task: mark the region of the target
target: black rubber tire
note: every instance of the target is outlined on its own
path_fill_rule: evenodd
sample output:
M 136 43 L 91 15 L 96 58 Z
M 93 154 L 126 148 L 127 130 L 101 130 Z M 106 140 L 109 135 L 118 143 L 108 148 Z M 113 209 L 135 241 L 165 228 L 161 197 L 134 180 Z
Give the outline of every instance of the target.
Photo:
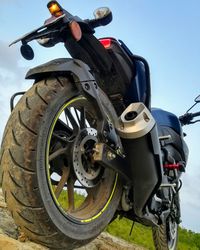
M 154 227 L 152 228 L 152 232 L 154 244 L 156 250 L 175 250 L 177 249 L 178 237 L 178 224 L 177 227 L 176 235 L 174 241 L 170 247 L 169 241 L 167 225 L 165 224 L 158 227 Z
M 65 77 L 49 78 L 41 81 L 32 86 L 20 100 L 13 111 L 6 126 L 2 142 L 0 164 L 3 169 L 2 186 L 6 202 L 16 223 L 27 236 L 32 240 L 53 249 L 73 249 L 87 243 L 100 234 L 113 217 L 115 213 L 119 203 L 121 195 L 121 185 L 117 182 L 114 194 L 110 203 L 100 217 L 88 223 L 77 224 L 67 219 L 60 211 L 54 202 L 48 186 L 46 174 L 44 169 L 45 153 L 45 147 L 49 129 L 52 121 L 58 111 L 59 107 L 71 99 L 78 96 L 79 94 L 73 84 Z

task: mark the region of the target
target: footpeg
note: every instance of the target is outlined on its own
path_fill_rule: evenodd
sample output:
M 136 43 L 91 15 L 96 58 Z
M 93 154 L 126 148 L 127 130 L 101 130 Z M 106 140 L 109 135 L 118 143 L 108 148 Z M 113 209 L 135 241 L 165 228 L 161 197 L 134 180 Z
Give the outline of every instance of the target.
M 164 140 L 168 140 L 172 138 L 171 135 L 167 135 L 163 136 L 160 136 L 159 139 L 160 141 Z

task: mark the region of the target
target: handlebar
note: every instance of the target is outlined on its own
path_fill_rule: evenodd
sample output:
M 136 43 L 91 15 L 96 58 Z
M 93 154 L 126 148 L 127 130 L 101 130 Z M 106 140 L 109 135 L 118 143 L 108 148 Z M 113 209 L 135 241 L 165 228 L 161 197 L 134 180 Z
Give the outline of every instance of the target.
M 200 120 L 191 121 L 193 120 L 193 118 L 200 116 L 200 112 L 195 112 L 197 113 L 187 113 L 179 117 L 179 119 L 181 123 L 182 126 L 197 123 L 195 122 L 200 122 Z
M 64 19 L 65 15 L 64 13 L 63 15 L 57 18 L 55 18 L 51 19 L 51 21 L 28 33 L 16 40 L 12 42 L 9 46 L 9 47 L 15 44 L 20 41 L 22 41 L 22 43 L 27 43 L 33 40 L 37 39 L 41 37 L 47 36 L 47 35 L 52 33 L 52 30 L 55 29 L 54 23 L 55 24 Z M 56 30 L 57 32 L 58 30 L 58 29 Z M 55 31 L 55 30 L 53 31 L 54 33 Z
M 25 43 L 25 45 L 33 40 L 36 40 L 40 38 L 48 38 L 49 36 L 53 36 L 58 37 L 59 31 L 60 33 L 64 30 L 62 29 L 67 28 L 67 27 L 70 22 L 75 21 L 80 25 L 82 32 L 84 32 L 94 34 L 95 30 L 94 29 L 100 26 L 104 26 L 108 24 L 112 21 L 112 12 L 108 9 L 109 11 L 107 15 L 101 18 L 95 19 L 89 19 L 83 20 L 77 16 L 74 16 L 58 4 L 57 1 L 50 1 L 47 6 L 52 15 L 51 18 L 49 18 L 45 24 L 14 41 L 8 46 L 11 46 L 21 41 L 24 46 Z M 51 12 L 53 11 L 49 8 L 51 8 L 51 4 L 57 4 L 59 9 L 62 14 L 58 16 Z
M 199 116 L 200 116 L 200 112 L 197 112 L 192 114 L 193 118 Z

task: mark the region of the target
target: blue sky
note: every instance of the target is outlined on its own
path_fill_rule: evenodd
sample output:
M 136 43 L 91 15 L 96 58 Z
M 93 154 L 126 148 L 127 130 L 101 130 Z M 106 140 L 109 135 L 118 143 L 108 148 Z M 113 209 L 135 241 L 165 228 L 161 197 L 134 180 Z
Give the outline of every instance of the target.
M 170 0 L 166 1 L 158 0 L 151 1 L 147 0 L 134 0 L 130 1 L 108 0 L 87 0 L 67 1 L 61 0 L 60 3 L 70 12 L 83 18 L 92 18 L 93 10 L 101 6 L 109 6 L 113 12 L 113 22 L 108 26 L 97 29 L 96 37 L 112 36 L 123 40 L 132 51 L 135 54 L 141 55 L 147 59 L 149 63 L 151 71 L 152 93 L 152 100 L 153 106 L 160 107 L 181 116 L 193 103 L 193 99 L 200 93 L 200 80 L 199 76 L 200 68 L 200 31 L 199 27 L 200 21 L 200 4 L 199 0 Z M 9 113 L 9 98 L 15 91 L 28 89 L 32 82 L 28 81 L 24 81 L 24 75 L 29 68 L 55 58 L 69 56 L 61 44 L 52 49 L 46 49 L 32 42 L 35 53 L 35 59 L 29 63 L 20 57 L 19 45 L 8 49 L 8 43 L 27 32 L 43 24 L 44 20 L 48 18 L 49 14 L 46 7 L 47 1 L 1 0 L 0 31 L 0 111 L 1 115 L 0 126 L 0 139 Z M 187 172 L 183 177 L 184 186 L 181 193 L 182 214 L 183 226 L 200 233 L 200 187 L 199 183 L 200 177 L 199 145 L 198 143 L 200 136 L 200 123 L 183 129 L 187 134 L 186 140 L 190 149 L 190 157 L 187 168 Z M 200 106 L 195 110 L 200 110 Z

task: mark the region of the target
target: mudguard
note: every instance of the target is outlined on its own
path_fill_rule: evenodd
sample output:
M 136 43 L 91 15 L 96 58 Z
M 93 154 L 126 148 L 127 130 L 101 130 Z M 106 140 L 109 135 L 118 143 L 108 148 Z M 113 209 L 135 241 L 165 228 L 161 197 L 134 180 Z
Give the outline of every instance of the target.
M 64 75 L 68 74 L 74 77 L 74 82 L 76 82 L 95 81 L 95 80 L 88 65 L 81 61 L 81 60 L 69 58 L 59 58 L 38 66 L 34 68 L 29 70 L 25 78 L 28 79 L 33 79 L 38 80 L 45 77 L 49 75 L 55 74 Z
M 93 104 L 97 110 L 99 118 L 101 121 L 101 125 L 99 135 L 103 137 L 103 132 L 105 128 L 109 127 L 109 132 L 107 136 L 116 146 L 116 148 L 122 148 L 121 141 L 119 137 L 116 133 L 114 128 L 119 126 L 118 121 L 118 117 L 112 104 L 107 96 L 103 91 L 97 84 L 95 79 L 91 73 L 89 66 L 80 60 L 76 59 L 68 58 L 62 58 L 60 59 L 56 59 L 44 64 L 29 70 L 26 76 L 26 79 L 35 79 L 37 83 L 37 81 L 45 78 L 53 74 L 54 76 L 59 75 L 68 75 L 72 76 L 77 87 L 81 91 L 83 95 L 90 99 Z M 112 121 L 114 125 L 114 127 L 110 124 L 108 120 L 107 116 L 112 117 Z M 126 177 L 126 173 L 122 168 L 122 172 Z M 120 171 L 116 168 L 116 172 Z M 106 112 L 104 111 L 106 106 Z

